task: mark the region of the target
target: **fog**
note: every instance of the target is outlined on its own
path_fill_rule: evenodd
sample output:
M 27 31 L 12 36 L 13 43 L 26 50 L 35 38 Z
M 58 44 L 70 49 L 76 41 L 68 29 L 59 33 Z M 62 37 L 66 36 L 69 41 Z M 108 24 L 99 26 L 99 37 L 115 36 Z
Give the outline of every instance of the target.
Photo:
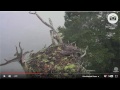
M 0 14 L 0 59 L 1 63 L 4 63 L 5 61 L 4 59 L 10 60 L 10 59 L 14 58 L 14 55 L 16 51 L 15 48 L 16 45 L 17 47 L 20 41 L 21 43 L 22 49 L 23 47 L 25 52 L 26 51 L 34 50 L 34 52 L 36 52 L 43 48 L 46 44 L 48 47 L 51 43 L 50 34 L 49 32 L 50 28 L 49 28 L 42 23 L 35 15 L 27 13 L 30 11 L 1 11 Z M 40 16 L 47 22 L 48 22 L 48 18 L 52 18 L 51 19 L 56 30 L 58 26 L 64 26 L 64 11 L 43 11 L 37 11 Z M 1 72 L 23 72 L 23 68 L 21 66 L 18 62 L 14 62 L 4 66 L 0 66 Z

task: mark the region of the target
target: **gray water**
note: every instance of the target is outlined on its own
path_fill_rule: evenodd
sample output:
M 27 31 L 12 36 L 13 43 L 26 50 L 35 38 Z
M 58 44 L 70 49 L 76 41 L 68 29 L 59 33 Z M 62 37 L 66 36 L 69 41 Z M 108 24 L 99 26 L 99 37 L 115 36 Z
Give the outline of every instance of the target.
M 28 11 L 20 12 L 2 12 L 4 11 L 0 12 L 0 63 L 4 63 L 5 62 L 4 58 L 5 59 L 9 60 L 14 58 L 14 55 L 16 51 L 15 48 L 16 45 L 17 47 L 20 41 L 21 43 L 22 48 L 24 48 L 24 51 L 29 51 L 34 50 L 34 52 L 36 52 L 42 49 L 45 45 L 49 46 L 51 44 L 51 40 L 49 31 L 50 29 L 42 23 L 41 22 L 36 16 L 28 13 Z M 63 26 L 64 24 L 64 12 L 38 12 L 41 17 L 47 22 L 49 17 L 52 19 L 55 29 L 56 28 L 59 26 Z M 8 64 L 4 66 L 0 66 L 1 73 L 2 72 L 24 72 L 23 68 L 21 66 L 18 62 L 15 62 Z

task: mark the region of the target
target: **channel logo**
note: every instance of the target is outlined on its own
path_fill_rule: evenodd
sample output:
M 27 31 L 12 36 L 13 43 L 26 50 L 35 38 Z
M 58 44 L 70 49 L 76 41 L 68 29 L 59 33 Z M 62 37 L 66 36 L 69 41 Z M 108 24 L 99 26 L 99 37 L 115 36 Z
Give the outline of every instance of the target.
M 114 24 L 118 22 L 118 15 L 114 13 L 110 13 L 112 14 L 109 14 L 107 18 L 109 23 Z
M 112 72 L 119 72 L 118 67 L 114 67 L 114 71 Z

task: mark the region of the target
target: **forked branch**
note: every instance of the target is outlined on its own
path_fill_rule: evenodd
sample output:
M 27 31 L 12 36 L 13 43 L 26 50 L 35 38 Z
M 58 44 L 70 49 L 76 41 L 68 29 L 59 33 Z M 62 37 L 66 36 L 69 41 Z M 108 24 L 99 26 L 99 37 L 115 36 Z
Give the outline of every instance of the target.
M 35 14 L 41 21 L 43 23 L 47 26 L 53 30 L 56 30 L 53 28 L 54 27 L 50 25 L 46 22 L 38 15 L 36 11 L 34 13 L 32 12 L 28 12 L 31 14 Z
M 24 61 L 25 55 L 32 52 L 34 50 L 30 51 L 25 51 L 27 52 L 23 53 L 23 50 L 20 44 L 22 43 L 19 42 L 20 53 L 18 53 L 17 45 L 16 48 L 16 53 L 13 55 L 16 56 L 16 57 L 10 60 L 3 59 L 7 62 L 0 64 L 0 66 L 6 65 L 10 63 L 18 61 L 21 65 L 22 64 L 26 61 Z
M 52 20 L 49 18 L 49 23 L 51 24 L 49 24 L 42 19 L 37 13 L 36 11 L 33 13 L 34 12 L 29 12 L 30 14 L 35 14 L 41 21 L 41 22 L 47 26 L 51 29 L 52 29 L 51 31 L 50 29 L 51 40 L 52 38 L 52 44 L 53 44 L 57 45 L 56 44 L 54 40 L 56 40 L 59 45 L 59 43 L 62 44 L 63 42 L 61 38 L 58 33 L 58 31 L 57 33 L 53 26 Z M 52 34 L 51 32 L 52 31 Z

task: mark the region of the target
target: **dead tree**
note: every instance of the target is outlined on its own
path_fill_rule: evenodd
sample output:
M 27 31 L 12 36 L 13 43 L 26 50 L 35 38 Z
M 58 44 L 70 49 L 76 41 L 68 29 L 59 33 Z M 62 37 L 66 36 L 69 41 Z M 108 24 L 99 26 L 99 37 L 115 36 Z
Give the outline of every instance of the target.
M 0 64 L 0 66 L 3 66 L 13 62 L 19 62 L 23 68 L 25 67 L 25 55 L 32 52 L 34 50 L 30 51 L 27 51 L 23 53 L 23 50 L 20 44 L 22 43 L 19 42 L 20 53 L 19 51 L 18 53 L 18 49 L 16 45 L 16 53 L 13 55 L 16 56 L 16 57 L 10 60 L 3 59 L 7 62 Z M 24 69 L 24 70 L 25 70 L 26 69 Z
M 54 45 L 61 44 L 63 43 L 62 39 L 57 31 L 54 29 L 53 24 L 50 18 L 49 19 L 49 23 L 51 24 L 49 24 L 42 19 L 37 13 L 37 12 L 32 13 L 34 12 L 29 12 L 30 14 L 34 14 L 35 15 L 40 19 L 42 23 L 49 27 L 51 30 L 50 29 L 50 34 L 52 41 L 53 46 Z M 57 42 L 57 43 L 56 44 L 56 42 Z

